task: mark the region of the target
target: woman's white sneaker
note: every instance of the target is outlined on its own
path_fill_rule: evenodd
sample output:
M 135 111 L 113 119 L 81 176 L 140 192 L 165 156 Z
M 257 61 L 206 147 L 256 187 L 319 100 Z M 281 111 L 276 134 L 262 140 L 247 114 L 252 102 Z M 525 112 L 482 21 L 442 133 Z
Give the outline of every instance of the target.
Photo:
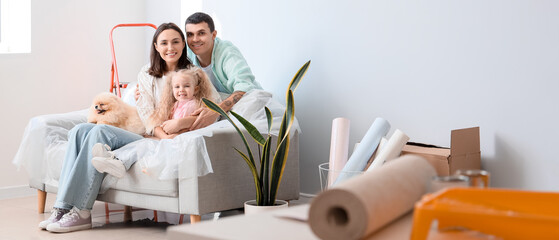
M 62 217 L 65 214 L 69 212 L 69 210 L 67 209 L 54 208 L 51 210 L 51 214 L 49 218 L 39 223 L 39 228 L 44 229 L 46 229 L 49 224 L 59 221 Z
M 88 210 L 80 210 L 74 207 L 68 213 L 64 214 L 60 220 L 56 222 L 48 224 L 46 228 L 48 231 L 53 232 L 61 233 L 89 229 L 92 227 L 91 220 L 91 212 Z

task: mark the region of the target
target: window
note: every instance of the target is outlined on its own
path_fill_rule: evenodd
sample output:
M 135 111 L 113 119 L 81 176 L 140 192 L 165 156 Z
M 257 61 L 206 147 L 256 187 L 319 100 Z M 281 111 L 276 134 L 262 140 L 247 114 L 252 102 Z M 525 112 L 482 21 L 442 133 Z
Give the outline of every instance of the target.
M 31 53 L 31 0 L 0 0 L 0 53 Z

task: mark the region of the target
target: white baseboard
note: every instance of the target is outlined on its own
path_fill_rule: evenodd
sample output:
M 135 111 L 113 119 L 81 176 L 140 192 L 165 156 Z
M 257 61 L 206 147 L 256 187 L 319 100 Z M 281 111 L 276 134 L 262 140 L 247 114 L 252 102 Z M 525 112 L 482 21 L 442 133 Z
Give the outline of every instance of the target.
M 1 187 L 0 188 L 0 200 L 2 199 L 6 199 L 24 197 L 37 195 L 37 190 L 28 186 L 29 185 L 23 185 L 19 186 Z

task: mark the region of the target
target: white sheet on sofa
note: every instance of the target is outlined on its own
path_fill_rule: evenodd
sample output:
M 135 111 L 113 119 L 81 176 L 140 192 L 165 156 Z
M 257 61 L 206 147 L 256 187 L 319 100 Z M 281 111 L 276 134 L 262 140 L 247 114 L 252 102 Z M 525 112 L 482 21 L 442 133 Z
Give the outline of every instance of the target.
M 174 139 L 166 140 L 142 139 L 115 150 L 115 156 L 124 161 L 137 160 L 135 164 L 140 164 L 152 176 L 161 180 L 180 179 L 206 175 L 213 172 L 203 136 L 211 137 L 214 131 L 233 128 L 228 121 L 219 121 L 205 128 L 181 134 Z M 13 162 L 18 168 L 24 167 L 32 180 L 57 186 L 63 159 L 67 146 L 67 132 L 78 123 L 86 122 L 87 109 L 61 114 L 44 115 L 32 118 L 25 129 L 22 141 Z M 266 132 L 267 124 L 266 116 L 263 107 L 267 106 L 274 115 L 274 126 L 271 134 L 277 134 L 284 110 L 284 106 L 272 98 L 272 94 L 261 90 L 255 90 L 248 93 L 236 104 L 232 110 L 240 114 L 252 123 L 262 132 Z M 106 178 L 101 189 L 105 190 L 115 183 L 116 179 Z M 300 131 L 296 121 L 292 130 Z

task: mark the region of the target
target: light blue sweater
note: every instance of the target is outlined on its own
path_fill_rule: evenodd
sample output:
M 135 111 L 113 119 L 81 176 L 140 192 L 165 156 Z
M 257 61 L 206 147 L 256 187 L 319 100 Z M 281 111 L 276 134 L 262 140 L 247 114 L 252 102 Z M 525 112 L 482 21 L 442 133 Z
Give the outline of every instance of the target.
M 255 77 L 252 73 L 250 68 L 238 48 L 228 41 L 222 40 L 216 37 L 214 41 L 214 45 L 212 53 L 211 61 L 213 64 L 212 71 L 217 79 L 225 87 L 229 94 L 230 94 L 236 91 L 240 91 L 247 92 L 253 89 L 262 89 L 259 83 L 255 81 Z M 195 65 L 200 67 L 200 64 L 196 56 L 189 47 L 187 50 L 187 54 L 189 58 L 193 63 Z

